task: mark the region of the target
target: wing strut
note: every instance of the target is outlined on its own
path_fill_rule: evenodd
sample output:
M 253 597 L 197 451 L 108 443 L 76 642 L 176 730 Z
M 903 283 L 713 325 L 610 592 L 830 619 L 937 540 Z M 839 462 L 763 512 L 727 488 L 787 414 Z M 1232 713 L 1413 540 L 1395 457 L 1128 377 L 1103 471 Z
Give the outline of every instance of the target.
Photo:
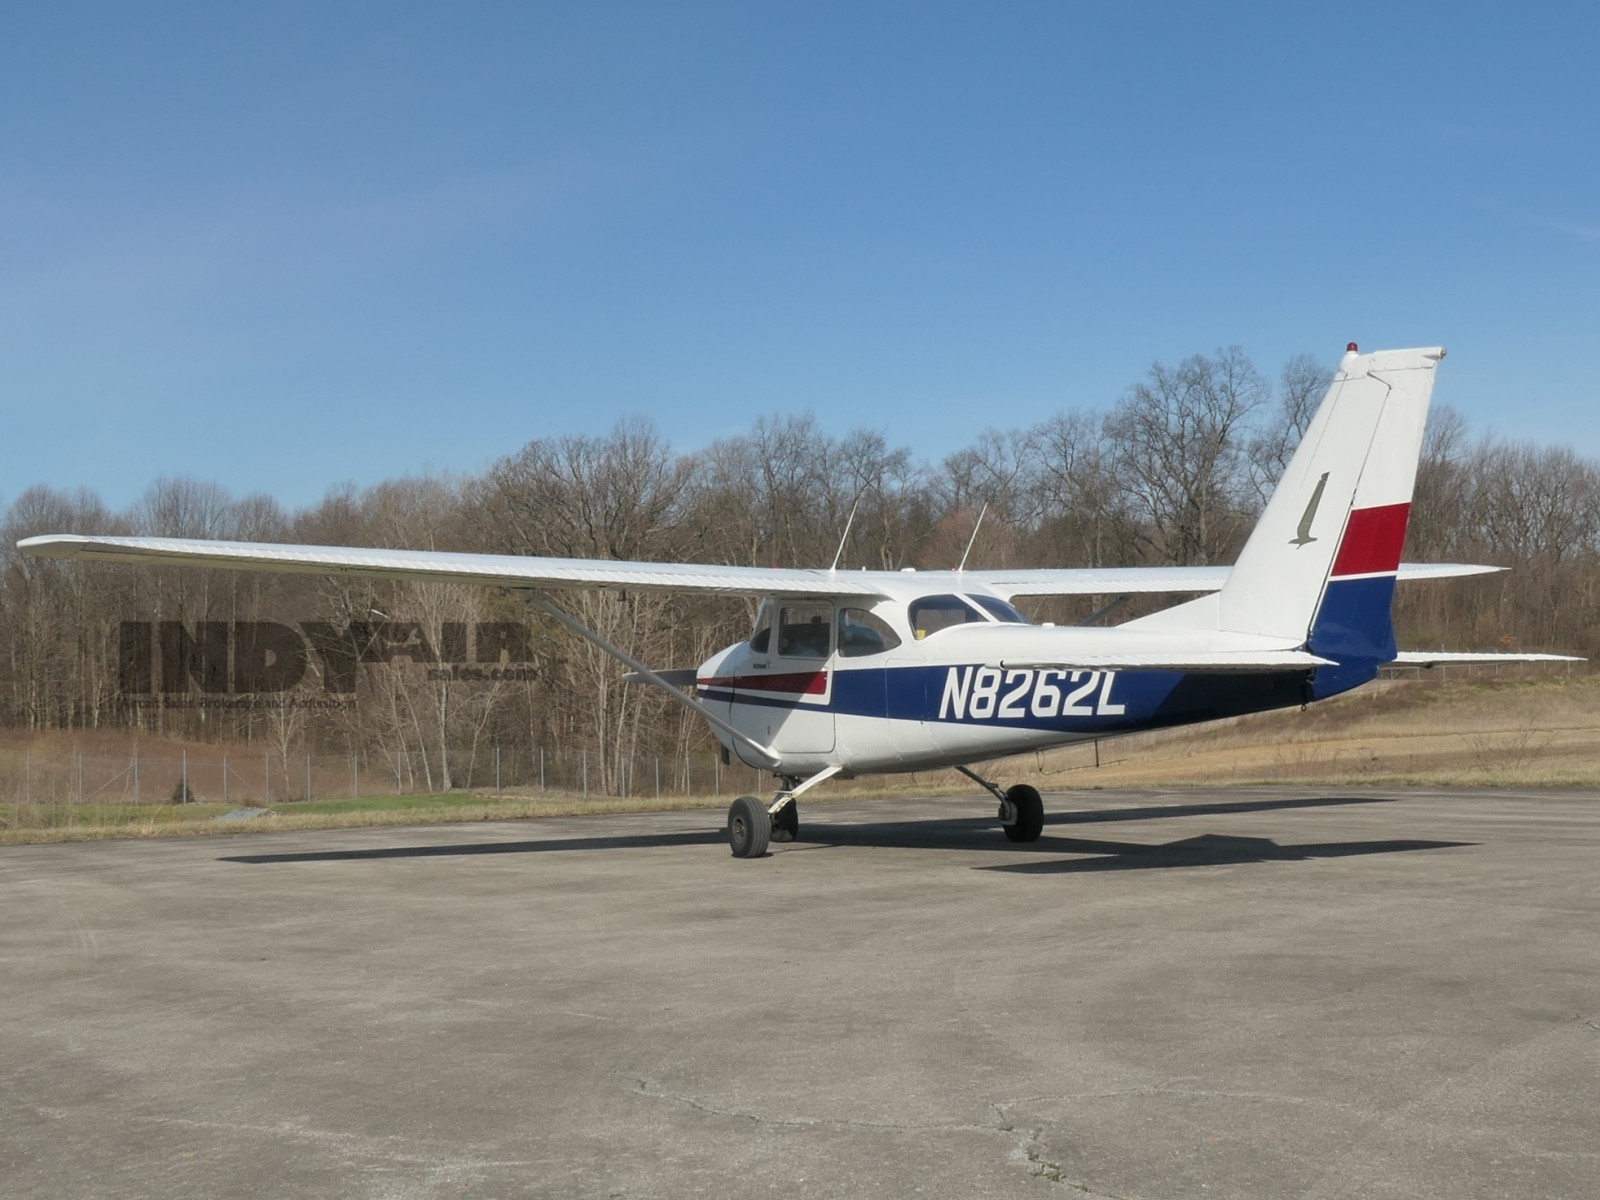
M 656 685 L 675 700 L 691 709 L 710 723 L 749 747 L 775 768 L 781 760 L 772 749 L 756 741 L 713 712 L 708 707 L 691 697 L 622 649 L 537 593 L 524 589 L 509 589 L 527 603 L 551 616 L 573 632 L 589 641 L 627 666 L 643 680 Z

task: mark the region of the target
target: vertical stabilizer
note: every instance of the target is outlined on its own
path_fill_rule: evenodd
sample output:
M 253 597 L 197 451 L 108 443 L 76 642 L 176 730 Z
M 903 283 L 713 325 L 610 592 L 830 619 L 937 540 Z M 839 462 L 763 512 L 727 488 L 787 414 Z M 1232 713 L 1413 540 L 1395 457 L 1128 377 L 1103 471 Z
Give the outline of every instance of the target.
M 1314 653 L 1332 658 L 1382 659 L 1394 649 L 1390 608 L 1436 368 L 1445 353 L 1441 348 L 1382 351 L 1363 355 L 1351 346 L 1221 592 L 1130 623 L 1149 628 L 1206 629 L 1265 635 L 1307 644 Z
M 1378 657 L 1394 648 L 1389 613 L 1437 364 L 1445 354 L 1441 348 L 1382 351 L 1362 356 L 1352 348 L 1344 357 L 1321 405 L 1217 599 L 1218 629 L 1308 640 L 1312 651 L 1332 657 Z

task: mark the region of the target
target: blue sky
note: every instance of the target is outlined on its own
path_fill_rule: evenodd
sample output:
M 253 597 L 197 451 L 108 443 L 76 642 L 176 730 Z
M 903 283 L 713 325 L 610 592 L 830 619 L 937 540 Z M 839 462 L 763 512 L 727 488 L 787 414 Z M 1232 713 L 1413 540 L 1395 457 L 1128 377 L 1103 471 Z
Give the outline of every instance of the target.
M 1593 6 L 1090 4 L 1060 3 L 54 5 L 8 10 L 0 66 L 0 503 L 34 483 L 94 487 L 120 507 L 160 474 L 189 474 L 304 505 L 345 479 L 362 484 L 422 470 L 474 471 L 536 436 L 606 432 L 621 415 L 646 412 L 681 450 L 744 431 L 762 413 L 811 411 L 835 434 L 865 425 L 935 461 L 990 427 L 1027 426 L 1065 407 L 1105 405 L 1157 360 L 1239 343 L 1270 374 L 1292 353 L 1442 343 L 1452 350 L 1435 394 L 1482 429 L 1600 454 L 1595 372 L 1600 360 L 1600 20 Z

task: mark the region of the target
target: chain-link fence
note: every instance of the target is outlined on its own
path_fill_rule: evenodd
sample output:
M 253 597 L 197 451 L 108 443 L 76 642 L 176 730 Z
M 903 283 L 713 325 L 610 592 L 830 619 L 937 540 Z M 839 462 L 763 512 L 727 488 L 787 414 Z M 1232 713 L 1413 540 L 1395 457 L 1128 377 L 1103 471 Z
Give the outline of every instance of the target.
M 638 797 L 736 794 L 768 786 L 761 773 L 740 763 L 725 764 L 717 753 L 704 751 L 680 756 L 647 755 L 603 763 L 598 753 L 585 750 L 557 752 L 547 747 L 489 747 L 467 762 L 451 763 L 423 753 L 367 755 L 258 751 L 152 753 L 25 747 L 9 748 L 0 758 L 0 804 L 218 804 L 229 807 L 253 807 L 305 801 L 430 794 L 461 790 L 523 794 L 550 792 Z

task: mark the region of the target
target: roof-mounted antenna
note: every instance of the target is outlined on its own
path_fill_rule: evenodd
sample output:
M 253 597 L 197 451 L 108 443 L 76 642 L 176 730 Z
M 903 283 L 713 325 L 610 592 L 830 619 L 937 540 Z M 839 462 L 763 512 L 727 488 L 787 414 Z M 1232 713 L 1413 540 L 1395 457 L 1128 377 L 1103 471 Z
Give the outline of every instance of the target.
M 985 502 L 975 523 L 974 529 L 956 571 L 960 573 L 964 571 L 966 561 L 975 542 L 987 511 L 988 504 Z
M 847 542 L 848 537 L 859 505 L 860 496 L 858 495 L 854 503 L 831 567 L 830 573 L 836 572 Z

